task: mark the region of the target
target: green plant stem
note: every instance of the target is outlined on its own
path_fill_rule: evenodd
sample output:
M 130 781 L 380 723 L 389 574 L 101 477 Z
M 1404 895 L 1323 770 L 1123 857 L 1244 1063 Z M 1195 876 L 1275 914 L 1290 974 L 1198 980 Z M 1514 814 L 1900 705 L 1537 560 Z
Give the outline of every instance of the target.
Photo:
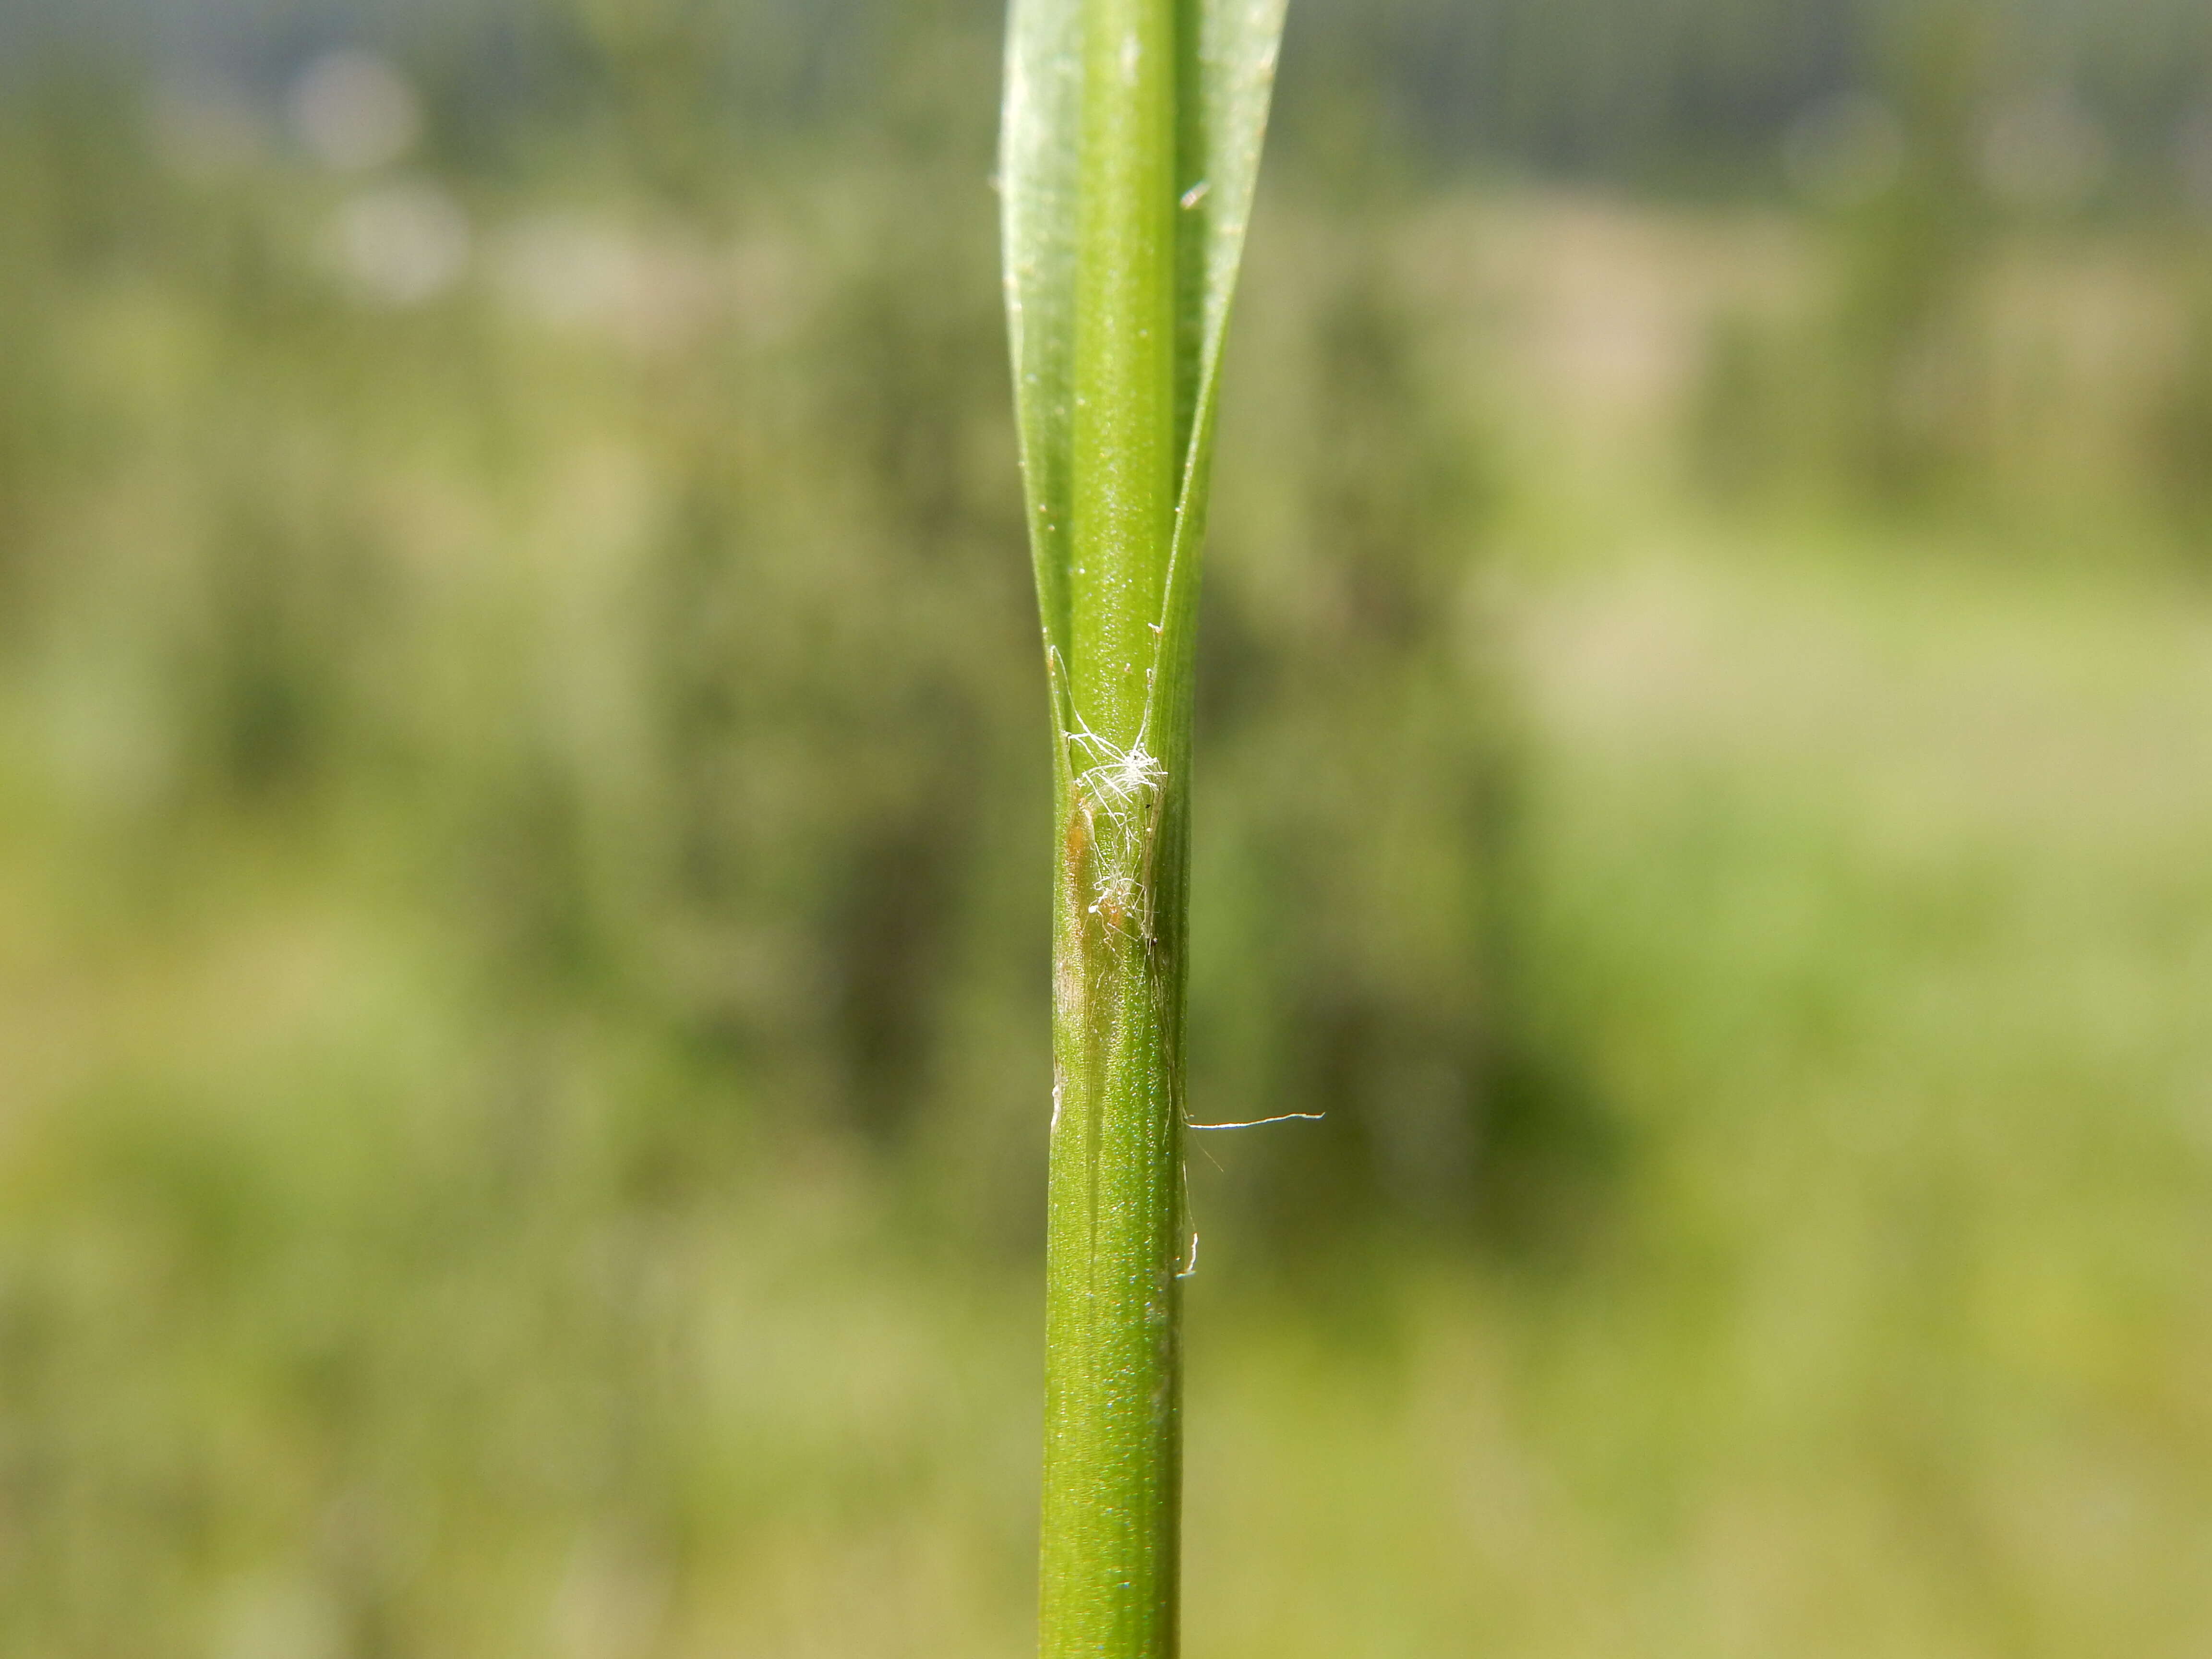
M 1087 0 L 1082 24 L 1082 131 L 1079 182 L 1068 659 L 1059 666 L 1061 734 L 1055 791 L 1061 831 L 1054 921 L 1054 1113 L 1049 1150 L 1047 1423 L 1042 1548 L 1041 1654 L 1046 1658 L 1167 1659 L 1177 1643 L 1181 1471 L 1180 1263 L 1184 1249 L 1182 1095 L 1188 734 L 1155 726 L 1187 719 L 1188 702 L 1156 685 L 1188 665 L 1164 660 L 1163 634 L 1179 471 L 1176 444 L 1176 0 Z

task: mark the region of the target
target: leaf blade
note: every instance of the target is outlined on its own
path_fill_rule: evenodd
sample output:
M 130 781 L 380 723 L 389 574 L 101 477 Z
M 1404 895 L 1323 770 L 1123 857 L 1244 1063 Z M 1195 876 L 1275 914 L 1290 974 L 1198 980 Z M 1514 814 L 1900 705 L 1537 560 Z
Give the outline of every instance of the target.
M 1082 69 L 1080 6 L 1076 0 L 1012 0 L 1009 18 L 999 177 L 1005 289 L 1019 445 L 1032 558 L 1048 649 L 1058 652 L 1064 668 L 1071 651 L 1069 592 L 1073 484 L 1072 428 Z
M 1179 307 L 1188 334 L 1178 405 L 1186 410 L 1179 431 L 1182 469 L 1161 629 L 1160 671 L 1155 682 L 1162 704 L 1156 726 L 1173 745 L 1188 745 L 1194 677 L 1198 587 L 1210 494 L 1213 440 L 1223 354 L 1258 179 L 1285 10 L 1285 0 L 1202 0 L 1190 8 L 1178 73 L 1186 89 L 1179 185 L 1182 215 L 1197 222 L 1186 228 Z
M 1072 653 L 1070 579 L 1073 486 L 1073 418 L 1082 93 L 1082 0 L 1011 0 L 1000 169 L 1005 287 L 1027 515 L 1046 646 L 1066 662 Z M 1200 546 L 1203 539 L 1221 358 L 1264 144 L 1285 0 L 1191 0 L 1182 8 L 1178 40 L 1178 250 L 1176 525 L 1163 617 L 1158 675 L 1170 704 L 1188 704 Z

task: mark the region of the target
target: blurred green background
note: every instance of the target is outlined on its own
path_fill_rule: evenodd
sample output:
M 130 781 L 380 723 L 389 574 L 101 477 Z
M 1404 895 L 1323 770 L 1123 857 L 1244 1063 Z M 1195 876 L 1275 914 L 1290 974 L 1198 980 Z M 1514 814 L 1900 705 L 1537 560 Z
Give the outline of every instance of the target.
M 1029 1649 L 1041 1325 L 1048 750 L 994 271 L 997 8 L 981 0 L 514 0 L 501 5 L 14 0 L 0 5 L 0 1653 L 9 1659 L 1017 1655 Z M 1203 631 L 1193 1106 L 1203 1119 L 1329 1114 L 1193 1147 L 1204 1267 L 1189 1295 L 1189 1650 L 1278 1658 L 2203 1656 L 2212 1635 L 2212 18 L 2197 1 L 1297 0 L 1232 357 Z

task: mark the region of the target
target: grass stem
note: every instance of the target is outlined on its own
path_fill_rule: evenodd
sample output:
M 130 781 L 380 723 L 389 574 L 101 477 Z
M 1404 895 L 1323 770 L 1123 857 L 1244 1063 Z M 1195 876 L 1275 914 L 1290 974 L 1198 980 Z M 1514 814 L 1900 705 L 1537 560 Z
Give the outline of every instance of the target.
M 1055 1111 L 1049 1152 L 1047 1421 L 1041 1609 L 1041 1653 L 1158 1659 L 1175 1652 L 1177 1626 L 1181 1441 L 1182 1030 L 1184 990 L 1182 834 L 1188 750 L 1152 728 L 1176 495 L 1174 6 L 1171 0 L 1091 0 L 1085 11 L 1075 337 L 1070 658 L 1061 667 L 1070 708 L 1060 769 L 1060 861 L 1055 914 Z M 1164 745 L 1182 760 L 1171 772 L 1154 755 Z
M 1182 1274 L 1190 1247 L 1183 1175 L 1187 884 L 1194 597 L 1220 348 L 1252 193 L 1281 19 L 1281 0 L 1012 0 L 1001 167 L 1008 306 L 1031 536 L 1052 695 L 1058 833 L 1054 932 L 1054 1086 L 1048 1182 L 1047 1410 L 1042 1553 L 1041 1650 L 1045 1659 L 1168 1659 L 1176 1651 L 1179 1604 Z

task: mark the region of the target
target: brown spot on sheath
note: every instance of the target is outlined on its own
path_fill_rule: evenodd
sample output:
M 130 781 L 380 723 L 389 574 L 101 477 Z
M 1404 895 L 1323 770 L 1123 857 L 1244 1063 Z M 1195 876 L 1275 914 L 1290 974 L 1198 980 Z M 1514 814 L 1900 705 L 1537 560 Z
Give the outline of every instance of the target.
M 1059 1018 L 1079 1027 L 1084 1022 L 1086 997 L 1080 946 L 1076 939 L 1063 936 L 1056 941 L 1054 995 Z M 1071 803 L 1065 828 L 1060 904 L 1079 909 L 1083 888 L 1083 868 L 1091 838 L 1089 817 L 1079 805 Z M 1079 933 L 1082 924 L 1079 918 L 1075 929 Z
M 1072 886 L 1079 880 L 1082 859 L 1088 842 L 1088 828 L 1085 816 L 1079 806 L 1071 805 L 1067 814 L 1063 850 L 1063 872 Z

